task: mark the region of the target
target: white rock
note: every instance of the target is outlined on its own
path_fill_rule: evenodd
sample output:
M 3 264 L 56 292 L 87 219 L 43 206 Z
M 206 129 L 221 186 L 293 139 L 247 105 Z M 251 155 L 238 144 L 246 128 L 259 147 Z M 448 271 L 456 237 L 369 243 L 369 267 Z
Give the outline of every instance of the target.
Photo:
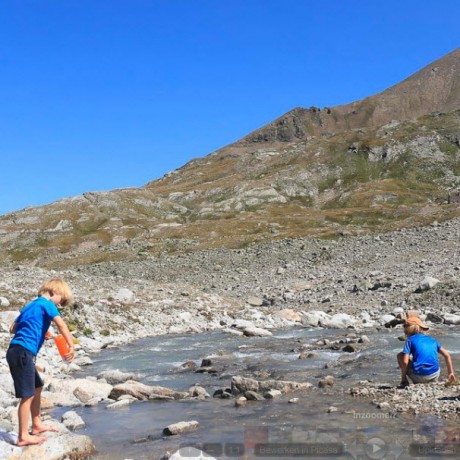
M 84 336 L 80 336 L 78 340 L 80 341 L 80 344 L 84 349 L 92 352 L 101 350 L 104 346 L 104 343 L 100 341 Z
M 390 314 L 386 314 L 379 317 L 378 322 L 382 325 L 383 325 L 394 320 L 395 318 L 396 317 Z
M 10 304 L 9 300 L 5 297 L 0 297 L 0 306 L 3 307 L 9 307 L 10 305 Z
M 162 431 L 166 435 L 176 435 L 184 433 L 186 433 L 197 430 L 199 426 L 199 422 L 195 421 L 182 421 L 168 426 Z
M 91 439 L 87 436 L 78 435 L 66 433 L 58 436 L 49 437 L 47 441 L 41 445 L 28 446 L 24 458 L 36 460 L 61 460 L 65 458 L 83 458 L 87 457 L 95 451 L 95 447 Z M 8 457 L 0 457 L 3 458 L 10 458 Z
M 331 316 L 326 313 L 322 311 L 310 311 L 302 314 L 302 316 L 301 321 L 304 326 L 309 327 L 315 327 L 319 326 L 320 321 L 322 323 L 326 322 L 330 320 Z
M 86 425 L 83 419 L 74 411 L 68 411 L 63 414 L 61 420 L 65 427 L 72 431 L 77 429 L 82 428 Z
M 121 288 L 112 296 L 116 301 L 124 303 L 132 303 L 135 299 L 135 294 L 130 290 L 125 288 Z
M 321 321 L 320 324 L 325 327 L 331 328 L 344 329 L 350 326 L 354 326 L 356 323 L 356 317 L 352 316 L 345 313 L 339 313 L 334 315 L 327 320 Z
M 419 290 L 424 291 L 429 290 L 435 287 L 439 282 L 439 280 L 435 278 L 428 276 L 421 281 L 421 282 L 419 286 Z
M 134 401 L 131 399 L 122 399 L 106 406 L 106 409 L 113 410 L 127 407 Z
M 450 325 L 459 325 L 460 323 L 460 315 L 446 313 L 445 315 L 444 313 L 444 320 L 445 324 Z
M 101 372 L 97 375 L 98 379 L 105 379 L 107 383 L 114 385 L 114 384 L 123 383 L 129 380 L 136 380 L 137 376 L 135 374 L 122 372 L 117 369 L 115 370 L 110 370 Z
M 269 331 L 265 329 L 259 328 L 254 326 L 252 327 L 248 327 L 243 330 L 243 334 L 246 336 L 251 337 L 260 337 L 273 336 L 272 332 Z

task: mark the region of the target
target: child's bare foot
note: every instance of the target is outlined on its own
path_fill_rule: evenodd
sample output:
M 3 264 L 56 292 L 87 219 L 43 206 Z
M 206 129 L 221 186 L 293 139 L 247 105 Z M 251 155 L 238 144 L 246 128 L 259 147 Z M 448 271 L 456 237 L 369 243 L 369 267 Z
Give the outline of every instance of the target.
M 17 440 L 16 444 L 18 447 L 41 444 L 47 440 L 48 438 L 45 436 L 39 436 L 30 435 Z
M 39 424 L 41 425 L 36 425 L 32 427 L 31 433 L 32 435 L 36 435 L 40 434 L 44 432 L 59 432 L 59 429 L 56 428 L 52 426 L 43 424 Z

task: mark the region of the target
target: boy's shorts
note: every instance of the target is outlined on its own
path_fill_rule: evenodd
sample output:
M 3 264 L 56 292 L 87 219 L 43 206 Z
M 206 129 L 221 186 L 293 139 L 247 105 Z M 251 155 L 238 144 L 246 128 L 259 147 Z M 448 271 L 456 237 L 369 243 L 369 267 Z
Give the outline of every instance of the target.
M 35 395 L 36 388 L 41 388 L 44 384 L 35 367 L 34 354 L 22 346 L 15 344 L 9 346 L 6 356 L 7 360 L 14 383 L 16 398 L 27 398 Z
M 440 370 L 432 374 L 428 375 L 423 375 L 415 374 L 414 371 L 412 361 L 411 361 L 408 366 L 407 371 L 407 376 L 414 384 L 419 383 L 427 383 L 432 382 L 438 380 L 438 379 L 440 375 Z

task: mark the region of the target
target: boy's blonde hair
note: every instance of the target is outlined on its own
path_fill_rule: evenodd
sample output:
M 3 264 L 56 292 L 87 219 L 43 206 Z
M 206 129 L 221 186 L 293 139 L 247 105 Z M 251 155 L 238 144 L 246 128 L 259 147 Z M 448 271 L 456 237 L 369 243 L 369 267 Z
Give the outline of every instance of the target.
M 409 311 L 405 320 L 404 329 L 406 336 L 409 336 L 421 333 L 425 333 L 429 328 L 419 317 L 418 312 L 414 311 Z
M 62 296 L 61 306 L 64 306 L 73 302 L 73 296 L 70 288 L 64 280 L 60 278 L 54 278 L 44 282 L 40 288 L 38 292 L 38 296 L 42 296 L 43 294 L 47 293 L 51 296 L 58 294 Z
M 409 337 L 410 336 L 421 333 L 425 333 L 427 331 L 424 329 L 416 324 L 408 324 L 406 323 L 404 327 L 404 329 L 405 335 Z

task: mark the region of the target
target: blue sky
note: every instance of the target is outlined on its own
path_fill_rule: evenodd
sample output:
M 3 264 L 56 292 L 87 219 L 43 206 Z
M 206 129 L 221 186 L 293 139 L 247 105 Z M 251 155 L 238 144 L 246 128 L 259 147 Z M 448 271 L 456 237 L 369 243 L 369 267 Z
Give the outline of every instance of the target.
M 456 0 L 323 0 L 0 0 L 0 214 L 92 191 L 141 186 L 194 158 L 203 156 L 238 139 L 295 107 L 332 106 L 348 103 L 382 91 L 460 46 L 460 2 Z

